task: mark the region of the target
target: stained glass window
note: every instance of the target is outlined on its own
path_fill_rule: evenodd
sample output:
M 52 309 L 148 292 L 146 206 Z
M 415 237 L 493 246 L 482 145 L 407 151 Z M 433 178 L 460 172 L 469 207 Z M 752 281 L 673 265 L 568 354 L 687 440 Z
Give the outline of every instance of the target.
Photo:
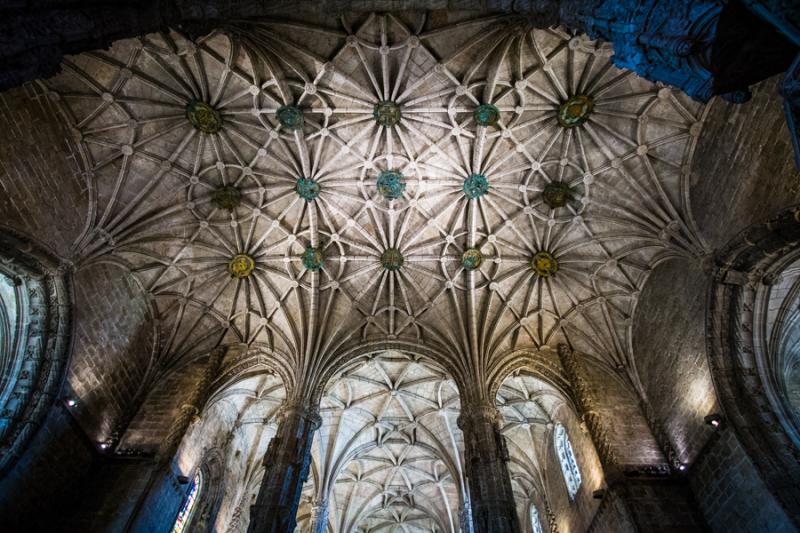
M 535 505 L 531 504 L 529 513 L 530 515 L 531 528 L 533 533 L 543 533 L 539 519 L 539 515 Z
M 555 445 L 557 454 L 568 491 L 570 499 L 574 499 L 581 484 L 581 476 L 573 450 L 567 434 L 565 428 L 560 424 L 555 427 Z
M 182 533 L 191 520 L 196 509 L 203 483 L 203 477 L 199 468 L 194 478 L 188 494 L 175 522 L 172 533 Z

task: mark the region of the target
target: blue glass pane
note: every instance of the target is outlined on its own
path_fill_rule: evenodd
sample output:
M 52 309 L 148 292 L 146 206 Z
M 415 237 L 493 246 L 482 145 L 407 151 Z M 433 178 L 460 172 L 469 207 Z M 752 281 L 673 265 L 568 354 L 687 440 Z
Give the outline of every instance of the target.
M 187 525 L 191 520 L 197 504 L 203 481 L 201 471 L 198 470 L 186 499 L 178 515 L 172 530 L 172 533 L 180 533 L 184 531 Z

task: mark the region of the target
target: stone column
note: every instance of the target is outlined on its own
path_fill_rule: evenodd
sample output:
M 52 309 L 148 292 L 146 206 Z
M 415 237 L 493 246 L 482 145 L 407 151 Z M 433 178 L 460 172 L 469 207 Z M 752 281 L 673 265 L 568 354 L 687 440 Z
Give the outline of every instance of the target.
M 328 520 L 328 502 L 325 500 L 318 500 L 313 503 L 311 511 L 311 533 L 326 533 Z
M 263 461 L 266 469 L 256 501 L 251 510 L 248 533 L 289 533 L 294 531 L 296 524 L 296 517 L 303 485 L 308 476 L 311 458 L 311 447 L 314 433 L 322 423 L 317 408 L 301 402 L 292 402 L 285 405 L 282 411 L 281 418 L 277 433 L 270 443 Z
M 596 402 L 589 386 L 584 379 L 582 366 L 577 359 L 569 346 L 561 343 L 558 347 L 558 354 L 561 362 L 571 386 L 575 400 L 583 421 L 588 428 L 602 464 L 607 478 L 615 476 L 619 470 L 617 460 L 608 439 L 607 432 L 596 407 Z
M 458 425 L 464 433 L 465 457 L 465 469 L 468 480 L 472 513 L 473 533 L 516 533 L 520 531 L 516 511 L 511 482 L 507 467 L 508 453 L 504 438 L 501 433 L 502 417 L 497 408 L 487 400 L 479 403 L 464 404 L 458 420 Z
M 471 503 L 467 497 L 460 508 L 459 512 L 460 528 L 461 533 L 474 533 L 473 529 L 472 508 Z

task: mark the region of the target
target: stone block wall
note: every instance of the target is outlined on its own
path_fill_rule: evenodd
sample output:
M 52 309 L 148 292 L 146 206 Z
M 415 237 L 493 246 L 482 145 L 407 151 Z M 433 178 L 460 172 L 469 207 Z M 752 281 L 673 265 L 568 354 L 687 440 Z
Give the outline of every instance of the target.
M 712 531 L 717 532 L 759 533 L 768 531 L 772 533 L 786 533 L 796 531 L 783 509 L 769 491 L 761 479 L 757 470 L 731 429 L 722 429 L 718 435 L 711 440 L 689 473 L 689 479 L 700 509 Z
M 105 265 L 95 265 L 75 273 L 76 324 L 74 349 L 67 382 L 79 403 L 75 411 L 79 420 L 90 438 L 97 441 L 106 440 L 119 424 L 125 425 L 137 403 L 139 390 L 145 383 L 146 373 L 151 360 L 155 343 L 155 334 L 146 301 L 139 287 L 128 274 L 117 268 Z
M 704 417 L 719 410 L 706 354 L 705 322 L 706 296 L 710 282 L 709 276 L 702 271 L 698 262 L 693 262 L 682 258 L 666 261 L 655 269 L 642 292 L 636 312 L 633 333 L 633 344 L 636 368 L 654 415 L 682 463 L 691 463 L 713 431 L 704 422 Z
M 26 452 L 7 473 L 0 478 L 0 529 L 7 531 L 26 531 L 49 530 L 55 517 L 61 516 L 78 503 L 81 494 L 75 489 L 94 464 L 96 454 L 69 412 L 64 407 L 56 406 L 51 411 L 41 428 L 31 442 Z
M 588 531 L 592 533 L 663 532 L 685 533 L 707 531 L 706 526 L 698 511 L 688 483 L 685 479 L 658 479 L 632 478 L 621 480 L 607 491 L 602 504 Z
M 62 125 L 55 107 L 37 83 L 29 84 L 0 94 L 0 224 L 8 226 L 40 242 L 60 257 L 69 258 L 72 245 L 82 230 L 87 215 L 88 203 L 79 153 L 69 133 Z

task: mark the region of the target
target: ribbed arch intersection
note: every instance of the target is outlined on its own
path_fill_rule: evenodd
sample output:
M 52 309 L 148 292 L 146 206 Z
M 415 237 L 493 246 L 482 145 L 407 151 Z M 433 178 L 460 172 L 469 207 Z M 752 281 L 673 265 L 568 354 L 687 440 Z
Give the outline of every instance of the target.
M 459 514 L 464 496 L 461 433 L 456 424 L 460 406 L 459 393 L 454 381 L 437 365 L 425 359 L 397 351 L 376 353 L 367 360 L 345 369 L 328 386 L 321 405 L 322 425 L 316 434 L 313 449 L 313 473 L 304 490 L 304 499 L 297 517 L 302 531 L 310 530 L 314 505 L 328 504 L 328 531 L 455 532 L 460 530 Z

